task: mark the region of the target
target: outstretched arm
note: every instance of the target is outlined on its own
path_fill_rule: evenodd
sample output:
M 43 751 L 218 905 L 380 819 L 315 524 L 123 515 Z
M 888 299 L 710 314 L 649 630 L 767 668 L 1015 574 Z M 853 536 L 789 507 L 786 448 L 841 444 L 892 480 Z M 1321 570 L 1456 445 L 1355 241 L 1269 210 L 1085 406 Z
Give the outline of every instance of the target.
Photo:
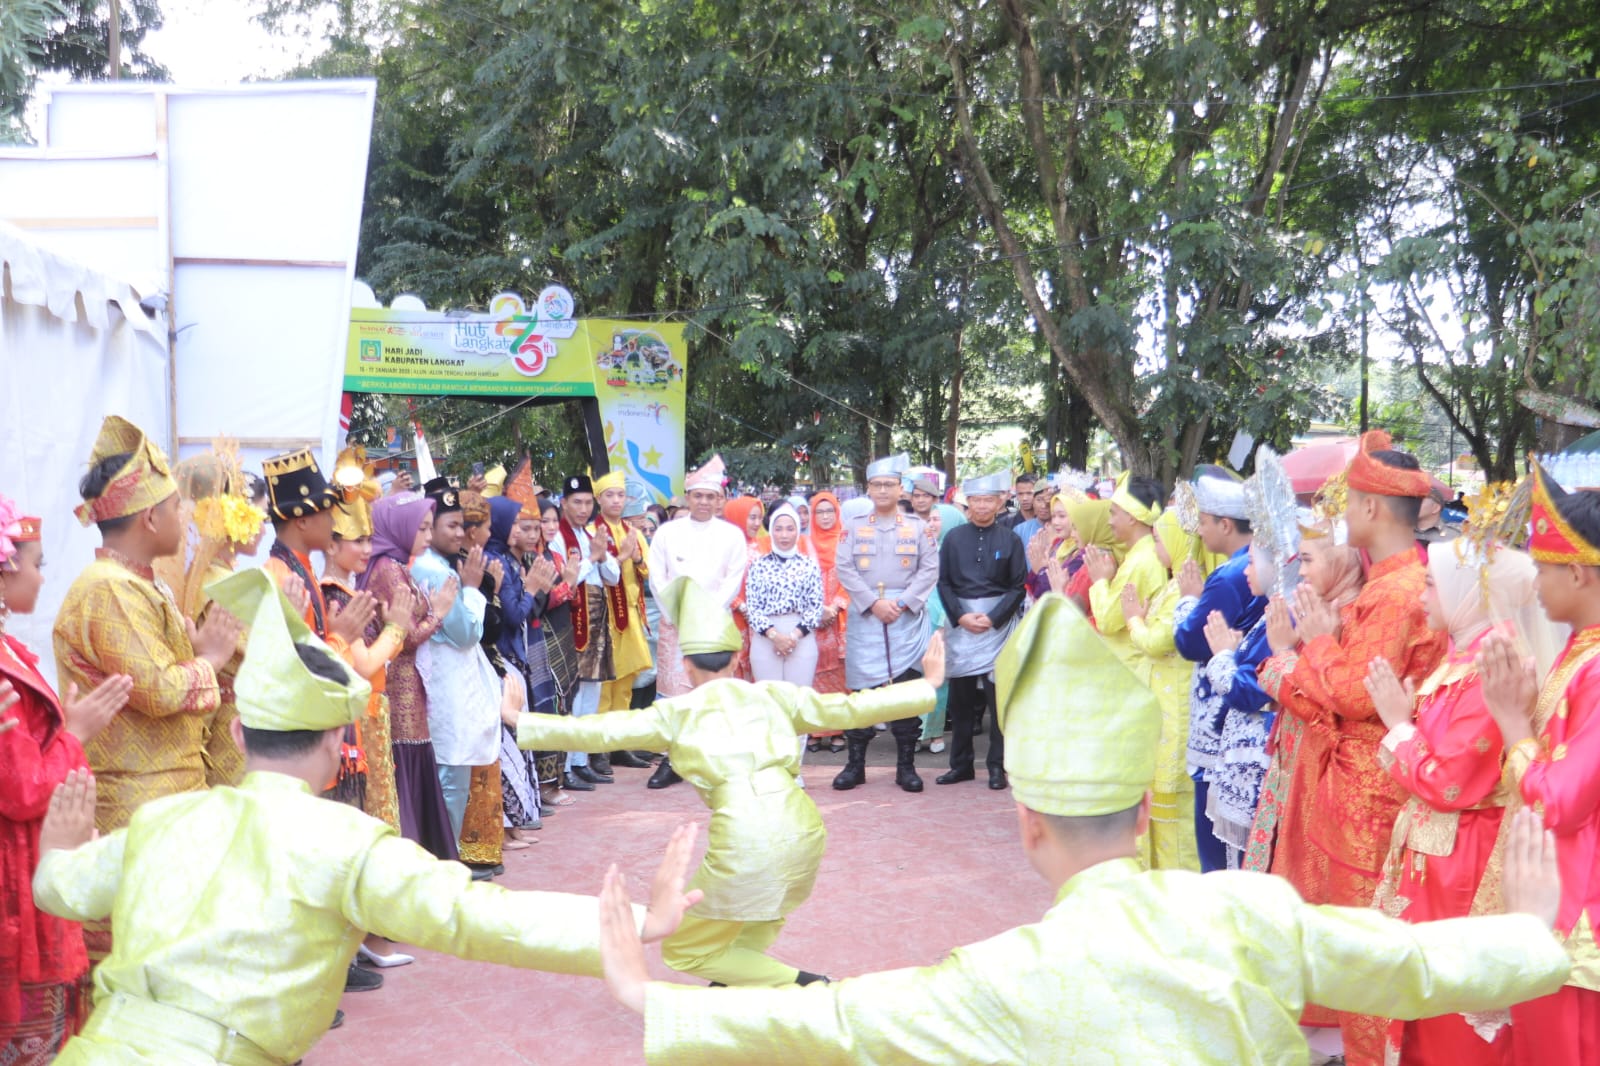
M 654 749 L 670 744 L 676 733 L 676 700 L 663 700 L 649 708 L 627 711 L 617 711 L 580 718 L 538 713 L 523 713 L 518 717 L 517 742 L 522 749 L 564 751 L 609 751 L 644 748 Z

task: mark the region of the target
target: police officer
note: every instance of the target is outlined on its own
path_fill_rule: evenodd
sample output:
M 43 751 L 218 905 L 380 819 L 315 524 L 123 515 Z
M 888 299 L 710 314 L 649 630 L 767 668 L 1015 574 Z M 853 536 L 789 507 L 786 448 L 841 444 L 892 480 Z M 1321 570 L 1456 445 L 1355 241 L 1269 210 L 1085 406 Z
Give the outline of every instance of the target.
M 850 597 L 853 616 L 845 645 L 846 686 L 852 691 L 882 686 L 920 677 L 920 661 L 930 636 L 924 605 L 938 582 L 939 548 L 924 521 L 899 510 L 903 472 L 909 468 L 909 458 L 903 454 L 874 461 L 867 469 L 867 491 L 875 509 L 870 515 L 846 523 L 837 551 L 839 584 Z M 915 769 L 914 758 L 922 724 L 916 716 L 889 723 L 897 748 L 896 783 L 907 792 L 920 792 L 924 786 Z M 844 791 L 865 783 L 865 759 L 873 728 L 847 730 L 847 765 L 833 780 L 833 788 Z

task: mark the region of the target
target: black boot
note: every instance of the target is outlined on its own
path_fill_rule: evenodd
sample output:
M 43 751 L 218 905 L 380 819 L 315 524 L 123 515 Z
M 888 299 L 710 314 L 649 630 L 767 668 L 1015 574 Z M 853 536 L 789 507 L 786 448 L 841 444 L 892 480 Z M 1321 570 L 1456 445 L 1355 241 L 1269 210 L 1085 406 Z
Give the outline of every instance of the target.
M 683 780 L 672 768 L 668 757 L 663 759 L 647 782 L 647 787 L 651 789 L 663 789 Z
M 914 760 L 918 742 L 916 736 L 896 737 L 897 754 L 896 784 L 905 791 L 917 794 L 923 790 L 923 783 L 916 771 Z
M 845 766 L 832 782 L 833 789 L 842 791 L 851 789 L 865 783 L 865 757 L 867 749 L 868 739 L 859 737 L 856 730 L 847 733 L 847 761 Z
M 614 767 L 619 766 L 629 768 L 648 768 L 653 764 L 640 758 L 630 751 L 626 750 L 620 750 L 609 753 L 609 764 Z

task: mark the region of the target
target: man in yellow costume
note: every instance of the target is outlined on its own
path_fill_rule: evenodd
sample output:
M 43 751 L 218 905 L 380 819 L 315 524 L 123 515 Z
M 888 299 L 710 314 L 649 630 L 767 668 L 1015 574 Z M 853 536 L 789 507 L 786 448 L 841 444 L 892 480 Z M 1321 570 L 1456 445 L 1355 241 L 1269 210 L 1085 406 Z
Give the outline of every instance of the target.
M 606 587 L 615 679 L 603 684 L 599 712 L 630 709 L 635 681 L 653 663 L 645 614 L 644 590 L 649 577 L 648 542 L 622 518 L 629 498 L 626 474 L 619 468 L 593 481 L 597 505 L 596 532 L 607 531 L 621 570 L 619 583 Z M 610 765 L 647 769 L 652 763 L 627 749 L 610 752 Z
M 207 788 L 207 727 L 222 705 L 219 674 L 235 654 L 240 626 L 224 611 L 210 611 L 198 627 L 181 611 L 172 591 L 154 575 L 153 563 L 181 551 L 186 531 L 178 493 L 164 454 L 139 428 L 117 416 L 105 418 L 80 487 L 84 502 L 75 512 L 83 525 L 97 525 L 103 541 L 94 561 L 80 573 L 68 591 L 53 629 L 53 645 L 61 691 L 73 684 L 86 693 L 114 674 L 128 675 L 135 683 L 125 708 L 85 747 L 88 761 L 99 780 L 96 826 L 102 834 L 124 826 L 142 804 L 157 797 Z M 86 925 L 85 938 L 92 962 L 109 951 L 109 924 L 95 921 Z
M 942 641 L 934 638 L 922 661 L 924 678 L 852 694 L 827 694 L 779 682 L 748 683 L 734 677 L 741 637 L 722 598 L 683 576 L 662 590 L 659 607 L 677 629 L 681 654 L 695 688 L 687 695 L 658 701 L 649 708 L 578 718 L 526 713 L 519 718 L 518 743 L 537 750 L 613 750 L 621 748 L 666 748 L 674 770 L 696 787 L 712 814 L 705 857 L 690 885 L 705 897 L 662 947 L 666 965 L 722 985 L 782 986 L 827 980 L 766 956 L 787 918 L 811 894 L 827 836 L 815 805 L 798 783 L 798 734 L 866 727 L 931 711 L 944 670 Z
M 1123 607 L 1124 591 L 1131 587 L 1140 602 L 1149 603 L 1169 581 L 1168 571 L 1158 557 L 1152 530 L 1162 512 L 1160 483 L 1148 477 L 1124 477 L 1117 485 L 1110 502 L 1110 526 L 1124 552 L 1120 564 L 1111 552 L 1092 546 L 1085 549 L 1085 564 L 1093 581 L 1088 594 L 1094 625 L 1123 662 L 1132 665 L 1140 655 L 1132 640 Z
M 300 1060 L 330 1026 L 351 959 L 366 930 L 458 957 L 563 973 L 599 975 L 597 908 L 594 897 L 545 892 L 513 892 L 474 882 L 463 865 L 437 860 L 387 826 L 352 807 L 316 798 L 337 772 L 344 729 L 366 706 L 369 690 L 316 638 L 266 574 L 252 569 L 207 588 L 218 604 L 251 623 L 247 652 L 238 676 L 236 736 L 246 753 L 248 772 L 241 786 L 167 798 L 141 807 L 128 827 L 92 840 L 93 779 L 79 771 L 57 790 L 41 832 L 41 860 L 33 886 L 40 909 L 74 921 L 115 915 L 116 947 L 95 972 L 95 1011 L 82 1032 L 67 1045 L 57 1064 L 275 1066 Z M 643 936 L 663 936 L 697 897 L 681 890 L 695 838 L 693 825 L 675 832 L 655 882 Z
M 607 983 L 618 1000 L 645 1015 L 644 1053 L 649 1063 L 839 1064 L 907 1063 L 972 1064 L 1304 1064 L 1309 1056 L 1297 1020 L 1306 1000 L 1399 1017 L 1498 1008 L 1552 991 L 1565 979 L 1570 962 L 1550 931 L 1560 893 L 1552 837 L 1526 814 L 1506 854 L 1506 914 L 1408 925 L 1371 910 L 1308 906 L 1278 877 L 1240 872 L 1139 871 L 1134 840 L 1145 826 L 1161 716 L 1155 698 L 1135 680 L 1069 601 L 1051 593 L 1031 610 L 996 662 L 998 698 L 1007 738 L 1006 758 L 1024 851 L 1035 870 L 1057 889 L 1056 903 L 1040 921 L 958 950 L 939 966 L 882 973 L 801 990 L 731 989 L 712 992 L 648 980 L 643 950 L 628 918 L 624 883 L 609 873 L 601 902 Z

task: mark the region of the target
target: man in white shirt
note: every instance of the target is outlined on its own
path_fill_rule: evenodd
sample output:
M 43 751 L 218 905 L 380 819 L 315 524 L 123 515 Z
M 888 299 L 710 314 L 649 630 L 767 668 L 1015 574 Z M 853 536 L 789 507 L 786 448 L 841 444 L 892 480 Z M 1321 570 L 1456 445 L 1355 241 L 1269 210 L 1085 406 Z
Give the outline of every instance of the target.
M 725 501 L 723 460 L 715 456 L 685 479 L 689 515 L 662 524 L 650 546 L 648 562 L 651 594 L 659 599 L 664 589 L 680 576 L 687 576 L 711 593 L 725 606 L 731 606 L 742 588 L 748 553 L 744 534 L 732 524 L 716 517 L 719 504 Z M 658 633 L 656 663 L 658 695 L 663 698 L 687 694 L 693 688 L 682 663 L 677 628 L 663 615 Z M 665 758 L 649 781 L 649 788 L 663 788 L 679 780 Z

